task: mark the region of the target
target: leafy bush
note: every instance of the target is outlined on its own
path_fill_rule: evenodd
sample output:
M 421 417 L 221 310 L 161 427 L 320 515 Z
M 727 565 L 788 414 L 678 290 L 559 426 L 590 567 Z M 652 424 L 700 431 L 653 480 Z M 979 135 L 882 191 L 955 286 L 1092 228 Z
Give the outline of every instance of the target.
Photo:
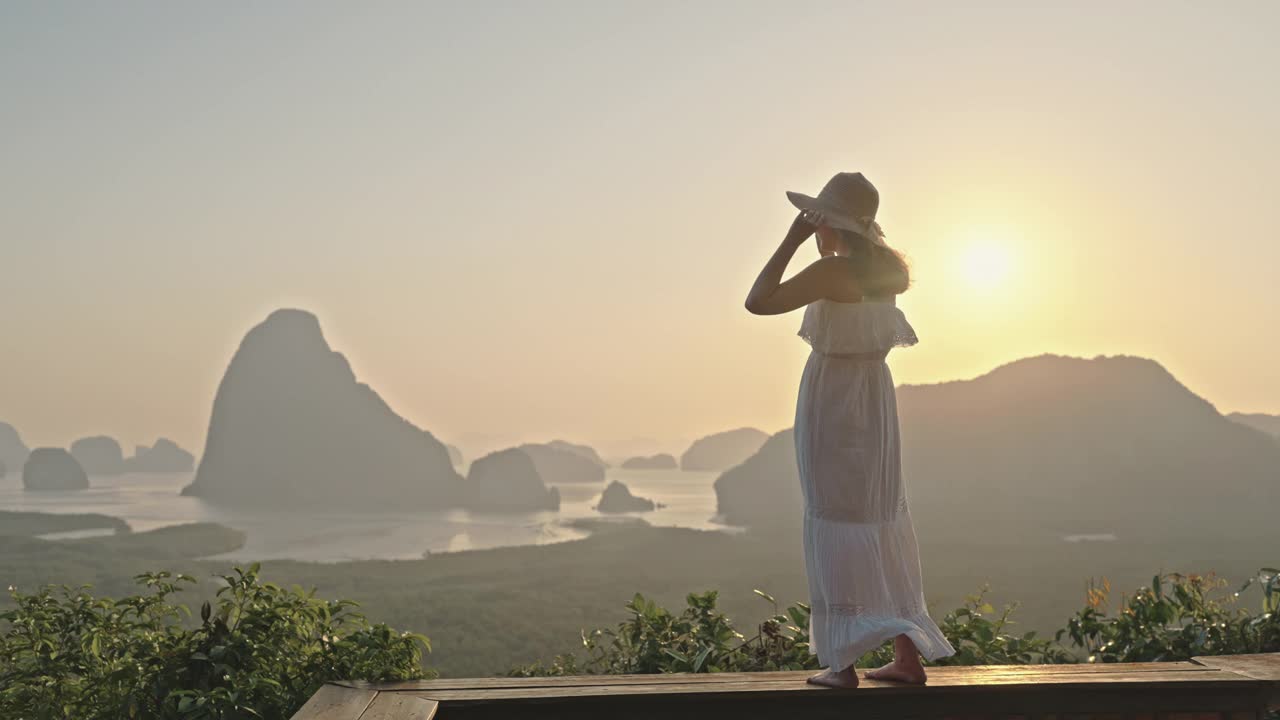
M 747 638 L 735 630 L 730 619 L 716 609 L 717 592 L 688 595 L 686 609 L 678 616 L 638 594 L 625 606 L 631 616 L 614 629 L 598 629 L 581 634 L 585 660 L 574 654 L 560 654 L 550 661 L 517 666 L 507 673 L 512 676 L 696 672 L 735 672 L 818 669 L 817 658 L 809 652 L 809 606 L 798 602 L 779 613 L 775 599 L 758 589 L 754 593 L 774 605 L 774 615 L 760 624 L 755 637 Z M 1009 664 L 1039 662 L 1075 662 L 1073 655 L 1031 631 L 1019 637 L 1003 634 L 1016 605 L 1007 607 L 995 621 L 985 618 L 995 610 L 982 600 L 986 586 L 981 593 L 969 596 L 965 606 L 947 615 L 940 627 L 959 652 L 954 656 L 940 659 L 938 664 Z M 893 644 L 888 641 L 862 658 L 859 666 L 879 666 L 893 660 Z
M 537 662 L 512 669 L 508 674 L 513 676 L 693 672 L 730 672 L 763 669 L 798 669 L 812 666 L 807 651 L 807 629 L 807 606 L 794 606 L 762 623 L 756 636 L 749 639 L 735 629 L 727 616 L 716 608 L 718 592 L 688 594 L 684 611 L 676 615 L 638 593 L 625 606 L 631 617 L 613 629 L 598 629 L 581 634 L 586 659 L 582 660 L 571 654 L 558 655 L 548 663 Z M 761 597 L 775 603 L 771 597 L 756 590 Z
M 1067 627 L 1057 631 L 1057 638 L 1067 635 L 1074 645 L 1087 649 L 1090 662 L 1134 662 L 1184 660 L 1197 655 L 1280 652 L 1280 620 L 1276 612 L 1280 596 L 1277 587 L 1278 570 L 1264 567 L 1231 595 L 1223 598 L 1212 597 L 1213 592 L 1225 586 L 1228 582 L 1212 573 L 1206 575 L 1171 573 L 1154 575 L 1151 587 L 1142 587 L 1131 597 L 1122 596 L 1118 614 L 1113 617 L 1106 610 L 1111 585 L 1104 579 L 1100 585 L 1090 580 L 1086 607 L 1069 620 Z M 1262 612 L 1253 617 L 1245 609 L 1230 607 L 1241 593 L 1252 584 L 1260 584 L 1264 594 Z
M 958 652 L 935 662 L 939 665 L 1078 663 L 1078 655 L 1060 642 L 1066 634 L 1074 645 L 1086 649 L 1089 662 L 1134 662 L 1185 660 L 1197 655 L 1280 652 L 1280 570 L 1264 567 L 1229 597 L 1218 599 L 1211 594 L 1227 582 L 1213 575 L 1171 573 L 1154 576 L 1151 588 L 1142 587 L 1130 598 L 1123 597 L 1118 615 L 1110 617 L 1105 607 L 1111 587 L 1105 577 L 1100 585 L 1090 582 L 1085 605 L 1051 641 L 1031 631 L 1019 635 L 1008 632 L 1016 602 L 998 612 L 984 598 L 990 587 L 984 584 L 978 593 L 966 596 L 965 605 L 946 614 L 939 627 Z M 686 609 L 678 616 L 638 594 L 625 606 L 631 616 L 614 629 L 599 629 L 581 634 L 585 658 L 565 653 L 546 663 L 540 661 L 509 670 L 512 676 L 584 674 L 753 671 L 817 668 L 816 657 L 809 654 L 809 606 L 798 603 L 779 613 L 772 597 L 756 589 L 756 594 L 774 604 L 775 614 L 759 626 L 758 633 L 749 640 L 733 629 L 733 623 L 715 608 L 716 592 L 688 595 Z M 1260 615 L 1228 607 L 1245 589 L 1256 584 L 1262 588 L 1263 598 Z M 876 668 L 893 660 L 893 644 L 888 641 L 860 659 L 859 666 Z
M 395 632 L 383 624 L 370 625 L 349 600 L 325 601 L 297 587 L 288 590 L 260 580 L 258 564 L 223 576 L 214 602 L 201 605 L 198 626 L 183 627 L 189 611 L 169 599 L 194 578 L 162 572 L 137 576 L 147 592 L 117 600 L 93 597 L 88 587 L 48 586 L 28 595 L 9 588 L 15 608 L 0 615 L 0 717 L 52 719 L 183 718 L 195 719 L 288 718 L 325 682 L 332 679 L 401 680 L 433 675 L 421 669 L 422 651 L 431 649 L 425 636 Z
M 945 616 L 939 627 L 957 652 L 936 661 L 940 665 L 978 665 L 1072 663 L 1078 661 L 1069 651 L 1047 638 L 1039 638 L 1033 630 L 1018 636 L 1005 634 L 1006 627 L 1014 623 L 1009 616 L 1021 603 L 1008 604 L 994 620 L 986 618 L 995 613 L 993 606 L 984 600 L 990 584 L 984 584 L 978 593 L 966 596 L 966 603 Z M 882 664 L 890 662 L 893 657 L 892 646 L 886 646 L 877 650 L 876 662 Z

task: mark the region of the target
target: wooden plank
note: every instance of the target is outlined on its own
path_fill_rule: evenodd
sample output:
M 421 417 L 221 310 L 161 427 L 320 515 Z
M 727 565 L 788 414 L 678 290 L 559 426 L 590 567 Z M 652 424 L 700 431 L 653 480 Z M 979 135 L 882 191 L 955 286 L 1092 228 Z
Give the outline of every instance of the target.
M 529 688 L 501 688 L 407 691 L 422 697 L 428 697 L 445 703 L 449 706 L 470 702 L 542 702 L 575 698 L 612 697 L 655 698 L 696 695 L 717 699 L 729 697 L 768 694 L 793 696 L 816 693 L 838 693 L 925 694 L 963 689 L 975 692 L 998 692 L 1007 687 L 1069 686 L 1094 691 L 1109 687 L 1119 687 L 1131 691 L 1181 685 L 1207 690 L 1237 686 L 1244 688 L 1264 686 L 1261 681 L 1223 671 L 1171 671 L 1167 672 L 1108 673 L 1095 675 L 1058 673 L 990 675 L 979 684 L 966 677 L 931 676 L 926 686 L 861 679 L 859 689 L 837 690 L 809 684 L 801 680 L 754 680 L 724 683 L 673 683 L 642 685 L 615 684 Z
M 343 680 L 342 684 L 349 687 L 390 691 L 436 690 L 604 685 L 707 683 L 721 683 L 766 680 L 804 680 L 816 670 L 736 673 L 686 673 L 619 675 L 593 675 L 517 678 L 496 677 L 486 678 L 452 678 L 382 683 Z M 930 678 L 954 675 L 980 677 L 998 674 L 1036 674 L 1055 673 L 1078 674 L 1103 674 L 1143 672 L 1163 672 L 1174 670 L 1211 672 L 1217 669 L 1197 663 L 1184 661 L 1167 662 L 958 666 L 931 666 L 926 668 Z M 859 668 L 859 675 L 868 668 Z
M 1280 710 L 1280 653 L 1263 653 L 1259 654 L 1248 654 L 1213 656 L 1196 656 L 1191 659 L 1197 663 L 1273 683 L 1266 702 L 1267 708 L 1271 710 Z
M 791 679 L 807 677 L 818 671 L 777 671 L 773 672 L 738 673 L 665 673 L 618 675 L 586 675 L 516 678 L 504 677 L 470 678 L 453 678 L 377 683 L 358 681 L 341 681 L 345 685 L 350 687 L 394 691 L 441 689 L 473 689 L 496 688 L 544 687 L 627 684 L 654 684 L 692 682 L 719 683 L 757 679 Z
M 1261 653 L 1259 654 L 1248 654 L 1213 656 L 1194 656 L 1191 661 L 1204 665 L 1218 668 L 1257 679 L 1264 680 L 1280 681 L 1280 653 Z
M 326 684 L 301 708 L 292 716 L 292 720 L 358 720 L 378 694 L 375 690 L 350 688 L 334 684 Z
M 610 675 L 574 676 L 543 678 L 498 678 L 454 679 L 373 684 L 353 682 L 352 686 L 388 691 L 484 689 L 634 685 L 655 685 L 697 683 L 716 684 L 739 682 L 786 681 L 803 681 L 816 671 L 783 672 L 692 674 Z M 1086 675 L 1102 677 L 1117 674 L 1147 673 L 1177 671 L 1214 673 L 1221 670 L 1189 662 L 1139 664 L 1000 666 L 953 666 L 928 668 L 929 678 L 969 678 L 974 682 L 982 682 L 983 678 L 1004 675 L 1013 675 L 1035 677 L 1048 674 Z M 867 669 L 859 668 L 859 676 Z
M 789 717 L 801 713 L 810 720 L 847 719 L 853 711 L 860 719 L 951 717 L 960 708 L 966 717 L 1042 716 L 1066 717 L 1070 714 L 1116 717 L 1182 717 L 1176 713 L 1216 713 L 1218 717 L 1246 716 L 1261 710 L 1280 688 L 1280 655 L 1198 657 L 1192 661 L 1142 663 L 963 666 L 928 666 L 929 682 L 924 686 L 861 679 L 858 689 L 838 690 L 805 683 L 813 671 L 746 673 L 443 679 L 398 683 L 350 683 L 346 690 L 366 693 L 367 703 L 361 715 L 297 715 L 297 720 L 428 720 L 494 720 L 517 717 L 527 720 L 652 720 L 703 720 L 707 717 L 733 717 L 737 720 Z
M 436 714 L 438 702 L 405 693 L 380 693 L 373 701 L 361 716 L 359 720 L 431 720 Z
M 739 720 L 774 720 L 799 716 L 811 720 L 900 720 L 904 718 L 1004 720 L 1010 716 L 1062 720 L 1108 713 L 1130 714 L 1136 718 L 1172 718 L 1171 712 L 1223 713 L 1261 709 L 1262 699 L 1250 683 L 1241 683 L 1248 687 L 1209 689 L 1177 684 L 1157 690 L 1138 690 L 1119 684 L 1095 689 L 1065 684 L 1053 686 L 1018 686 L 1007 692 L 992 693 L 990 688 L 959 687 L 922 695 L 829 690 L 798 694 L 763 694 L 736 696 L 696 694 L 685 696 L 603 696 L 536 702 L 513 702 L 441 703 L 440 720 L 602 720 L 701 720 L 724 717 Z

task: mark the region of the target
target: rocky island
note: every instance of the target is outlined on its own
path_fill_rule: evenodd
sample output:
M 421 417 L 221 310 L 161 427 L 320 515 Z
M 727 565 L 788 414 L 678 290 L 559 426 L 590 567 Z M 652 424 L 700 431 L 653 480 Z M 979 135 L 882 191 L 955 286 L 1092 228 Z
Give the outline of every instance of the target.
M 471 464 L 467 477 L 466 507 L 482 510 L 525 511 L 548 510 L 560 510 L 560 497 L 557 488 L 547 488 L 528 454 L 516 448 L 511 448 L 492 453 L 476 460 Z
M 215 396 L 205 448 L 193 481 L 182 493 L 221 503 L 285 508 L 302 505 L 362 507 L 372 509 L 460 507 L 465 503 L 463 478 L 455 471 L 443 442 L 396 414 L 372 388 L 359 382 L 345 357 L 328 346 L 315 315 L 298 309 L 277 310 L 247 334 L 231 360 Z
M 23 468 L 22 478 L 24 489 L 34 491 L 54 491 L 83 490 L 89 487 L 88 476 L 77 460 L 66 449 L 45 447 L 32 450 Z
M 17 472 L 23 467 L 27 459 L 29 452 L 15 428 L 7 423 L 0 422 L 0 462 Z
M 655 510 L 658 505 L 650 499 L 634 496 L 624 484 L 618 481 L 611 481 L 604 490 L 596 507 L 599 512 L 606 513 L 642 512 Z
M 69 450 L 71 455 L 76 459 L 87 474 L 105 476 L 120 475 L 125 465 L 121 447 L 115 439 L 105 436 L 94 436 L 78 439 L 72 443 Z

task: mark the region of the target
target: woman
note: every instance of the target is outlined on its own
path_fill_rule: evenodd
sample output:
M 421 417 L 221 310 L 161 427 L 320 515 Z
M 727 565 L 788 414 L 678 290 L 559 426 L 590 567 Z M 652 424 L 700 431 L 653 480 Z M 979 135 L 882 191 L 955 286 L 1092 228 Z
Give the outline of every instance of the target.
M 886 245 L 875 217 L 879 201 L 877 189 L 860 173 L 840 173 L 831 179 L 816 198 L 788 191 L 788 198 L 801 210 L 778 249 L 761 271 L 746 300 L 747 311 L 770 316 L 806 307 L 799 335 L 813 347 L 800 382 L 794 432 L 798 467 L 804 502 L 803 537 L 811 604 L 810 651 L 826 669 L 808 682 L 835 687 L 857 687 L 855 665 L 861 655 L 894 638 L 894 661 L 865 675 L 874 679 L 923 684 L 927 678 L 919 656 L 932 660 L 956 653 L 929 615 L 924 603 L 918 547 L 901 473 L 898 417 L 894 385 L 885 357 L 891 348 L 916 344 L 917 336 L 894 301 L 909 286 L 908 270 L 900 255 Z M 786 282 L 780 280 L 795 251 L 815 232 L 821 257 Z

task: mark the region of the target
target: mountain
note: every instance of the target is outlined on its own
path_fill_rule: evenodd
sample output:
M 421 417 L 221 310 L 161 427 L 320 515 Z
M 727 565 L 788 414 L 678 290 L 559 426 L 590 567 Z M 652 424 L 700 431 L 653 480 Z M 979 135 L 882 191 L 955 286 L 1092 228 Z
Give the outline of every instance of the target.
M 193 481 L 182 493 L 222 503 L 275 506 L 320 505 L 362 506 L 367 508 L 456 507 L 463 501 L 464 482 L 451 465 L 444 443 L 397 415 L 370 386 L 358 382 L 346 358 L 328 346 L 315 315 L 298 309 L 278 310 L 248 332 L 233 357 L 216 393 L 204 452 Z
M 1260 413 L 1232 413 L 1226 416 L 1233 421 L 1253 428 L 1276 437 L 1280 437 L 1280 415 L 1272 415 Z
M 549 484 L 582 483 L 603 482 L 605 478 L 605 469 L 603 465 L 580 452 L 564 448 L 562 443 L 524 444 L 517 448 L 529 455 L 543 480 Z
M 485 510 L 519 511 L 558 510 L 560 506 L 559 492 L 555 487 L 547 488 L 528 454 L 516 448 L 511 448 L 492 453 L 476 460 L 471 464 L 467 477 L 467 492 L 466 505 L 471 508 Z
M 118 475 L 123 471 L 124 461 L 121 447 L 115 439 L 105 436 L 94 436 L 79 439 L 73 442 L 69 449 L 70 453 L 79 463 L 87 474 L 100 476 Z
M 173 473 L 190 472 L 194 466 L 194 456 L 168 439 L 159 438 L 153 447 L 137 446 L 134 455 L 124 461 L 124 472 L 143 473 Z
M 51 491 L 82 490 L 89 488 L 89 481 L 85 471 L 74 457 L 67 451 L 61 448 L 38 448 L 31 451 L 23 468 L 22 477 L 24 488 L 29 491 Z
M 1016 511 L 1029 505 L 1048 508 L 1075 532 L 1108 531 L 1131 523 L 1153 528 L 1161 522 L 1203 523 L 1207 520 L 1239 524 L 1272 499 L 1280 499 L 1280 446 L 1264 435 L 1226 419 L 1209 402 L 1191 392 L 1154 360 L 1125 356 L 1085 359 L 1046 355 L 1010 363 L 974 380 L 902 388 L 898 393 L 908 494 L 957 501 L 982 493 L 989 512 Z
M 29 450 L 22 441 L 19 434 L 14 427 L 4 422 L 0 422 L 0 459 L 7 467 L 16 471 L 24 466 L 28 456 Z
M 733 467 L 741 463 L 758 451 L 769 437 L 766 433 L 754 428 L 741 428 L 714 434 L 696 440 L 682 456 L 680 462 L 681 469 L 692 471 L 718 471 Z
M 622 463 L 621 467 L 625 469 L 674 469 L 678 468 L 678 464 L 676 460 L 671 454 L 660 453 L 655 455 L 642 457 L 640 456 L 629 458 Z
M 1228 420 L 1152 360 L 1125 356 L 1085 359 L 1046 355 L 1012 362 L 976 379 L 898 388 L 905 481 L 914 516 L 967 533 L 1000 532 L 1033 524 L 1049 533 L 1115 532 L 1130 538 L 1159 532 L 1246 531 L 1254 523 L 1267 523 L 1280 497 L 1280 445 L 1263 434 Z M 773 437 L 752 460 L 723 474 L 715 483 L 721 515 L 734 524 L 760 525 L 799 521 L 800 493 L 790 432 Z

